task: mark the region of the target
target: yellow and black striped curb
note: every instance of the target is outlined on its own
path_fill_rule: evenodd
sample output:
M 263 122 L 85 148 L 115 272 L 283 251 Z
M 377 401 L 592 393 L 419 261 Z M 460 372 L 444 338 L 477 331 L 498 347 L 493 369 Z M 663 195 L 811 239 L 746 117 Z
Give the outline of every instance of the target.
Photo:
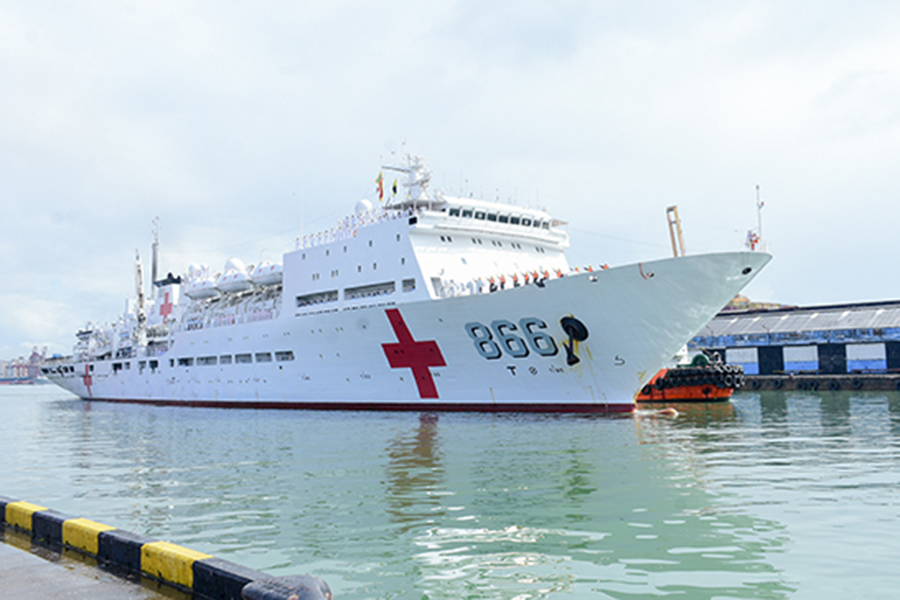
M 72 517 L 35 504 L 0 496 L 0 523 L 31 533 L 32 541 L 44 546 L 70 548 L 95 558 L 99 564 L 132 573 L 139 573 L 192 593 L 195 598 L 233 600 L 242 600 L 242 588 L 254 581 L 278 581 L 268 574 L 241 566 L 188 548 L 125 531 L 87 519 Z

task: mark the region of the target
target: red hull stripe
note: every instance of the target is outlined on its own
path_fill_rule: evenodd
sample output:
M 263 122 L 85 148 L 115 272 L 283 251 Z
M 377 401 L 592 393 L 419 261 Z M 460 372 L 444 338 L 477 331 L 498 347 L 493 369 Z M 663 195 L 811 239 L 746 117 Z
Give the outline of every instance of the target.
M 634 411 L 634 405 L 630 403 L 600 404 L 555 403 L 510 403 L 506 404 L 484 403 L 406 402 L 359 402 L 355 401 L 339 402 L 307 401 L 231 401 L 209 400 L 155 400 L 133 399 L 100 399 L 92 398 L 85 400 L 96 401 L 171 406 L 253 409 L 327 410 L 404 411 L 473 412 L 514 412 L 547 413 L 616 414 L 630 413 Z

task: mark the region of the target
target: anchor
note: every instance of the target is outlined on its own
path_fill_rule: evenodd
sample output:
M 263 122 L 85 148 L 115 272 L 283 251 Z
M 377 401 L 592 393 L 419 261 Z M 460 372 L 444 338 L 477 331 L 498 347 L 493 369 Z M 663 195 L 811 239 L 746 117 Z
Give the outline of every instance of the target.
M 565 316 L 560 321 L 563 330 L 569 337 L 568 343 L 562 343 L 568 357 L 566 359 L 567 365 L 572 366 L 580 362 L 580 358 L 575 353 L 575 341 L 581 342 L 587 339 L 589 335 L 587 327 L 578 319 L 573 316 Z

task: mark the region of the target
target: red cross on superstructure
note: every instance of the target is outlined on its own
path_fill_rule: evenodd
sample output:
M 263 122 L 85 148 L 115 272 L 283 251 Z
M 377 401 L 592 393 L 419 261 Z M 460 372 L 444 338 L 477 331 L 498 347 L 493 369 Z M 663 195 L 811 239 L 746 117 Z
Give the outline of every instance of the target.
M 386 312 L 399 343 L 386 343 L 381 345 L 391 368 L 411 368 L 419 393 L 421 399 L 440 398 L 429 367 L 438 367 L 447 366 L 436 341 L 415 341 L 398 309 L 387 309 Z
M 172 312 L 173 310 L 173 305 L 169 298 L 169 292 L 165 292 L 164 303 L 160 307 L 159 313 L 163 318 L 164 321 Z
M 85 373 L 83 377 L 83 382 L 87 389 L 88 394 L 92 397 L 91 384 L 92 386 L 92 378 L 89 372 L 89 365 L 85 365 Z

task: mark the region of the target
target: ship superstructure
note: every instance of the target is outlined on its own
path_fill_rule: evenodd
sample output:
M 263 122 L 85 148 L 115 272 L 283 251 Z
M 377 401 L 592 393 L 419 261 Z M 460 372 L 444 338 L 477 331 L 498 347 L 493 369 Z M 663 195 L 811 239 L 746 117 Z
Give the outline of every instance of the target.
M 117 323 L 104 326 L 89 325 L 79 332 L 73 356 L 52 361 L 43 369 L 50 379 L 84 398 L 175 404 L 333 408 L 614 411 L 631 409 L 633 394 L 770 260 L 766 253 L 741 252 L 685 257 L 606 269 L 572 271 L 564 254 L 570 243 L 563 223 L 543 210 L 428 192 L 430 175 L 421 158 L 410 156 L 400 170 L 407 174 L 404 197 L 376 207 L 364 200 L 335 228 L 298 239 L 281 262 L 247 266 L 231 258 L 219 274 L 202 265 L 191 265 L 183 275 L 158 278 L 154 243 L 153 298 L 145 301 L 138 262 L 136 296 Z

